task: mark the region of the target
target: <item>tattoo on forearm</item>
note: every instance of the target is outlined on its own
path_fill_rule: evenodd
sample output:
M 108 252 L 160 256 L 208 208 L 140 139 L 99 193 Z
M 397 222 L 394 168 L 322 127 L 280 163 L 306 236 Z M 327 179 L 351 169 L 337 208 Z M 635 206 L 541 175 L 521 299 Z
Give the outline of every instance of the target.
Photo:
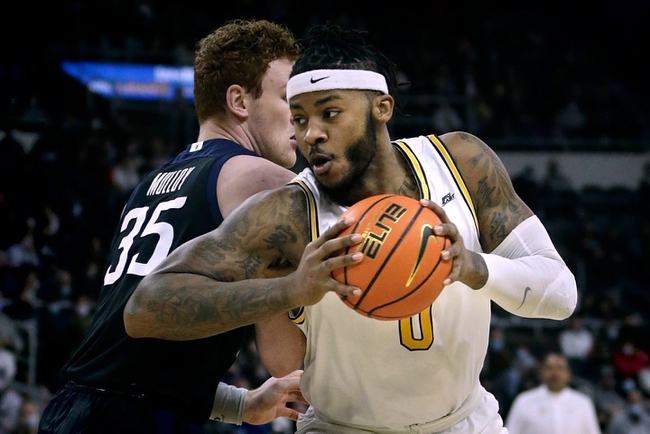
M 243 260 L 237 261 L 236 262 L 242 270 L 246 278 L 250 278 L 254 276 L 258 271 L 261 264 L 258 259 L 251 255 L 247 257 Z
M 222 330 L 221 325 L 227 328 L 249 324 L 290 309 L 290 289 L 276 279 L 260 280 L 259 277 L 278 277 L 286 275 L 296 268 L 308 239 L 305 197 L 299 192 L 295 194 L 281 194 L 266 203 L 265 208 L 255 207 L 243 212 L 237 219 L 227 221 L 219 228 L 217 236 L 206 236 L 182 254 L 184 261 L 159 276 L 155 289 L 141 302 L 165 331 L 165 336 L 181 340 L 194 338 L 198 335 L 211 336 L 215 330 Z
M 273 291 L 265 291 L 245 285 L 240 285 L 237 290 L 237 296 L 231 291 L 223 291 L 221 298 L 199 296 L 195 288 L 186 286 L 178 288 L 165 296 L 159 301 L 152 300 L 147 306 L 149 311 L 156 313 L 156 320 L 162 324 L 174 324 L 179 327 L 175 336 L 179 339 L 184 339 L 186 335 L 186 328 L 203 324 L 207 326 L 222 323 L 232 323 L 234 319 L 244 324 L 252 322 L 265 312 L 272 314 L 277 312 L 287 304 L 287 299 L 282 297 L 272 297 Z
M 480 255 L 476 254 L 477 255 L 472 255 L 472 268 L 476 271 L 473 275 L 477 277 L 477 280 L 470 285 L 472 288 L 477 289 L 482 288 L 486 284 L 488 276 L 487 269 L 485 262 L 481 259 Z M 479 276 L 485 276 L 485 277 L 478 280 Z
M 297 235 L 293 229 L 290 225 L 280 225 L 275 227 L 274 233 L 269 237 L 264 240 L 267 242 L 267 248 L 271 250 L 276 250 L 282 252 L 284 251 L 284 247 L 289 243 L 295 243 L 297 239 Z

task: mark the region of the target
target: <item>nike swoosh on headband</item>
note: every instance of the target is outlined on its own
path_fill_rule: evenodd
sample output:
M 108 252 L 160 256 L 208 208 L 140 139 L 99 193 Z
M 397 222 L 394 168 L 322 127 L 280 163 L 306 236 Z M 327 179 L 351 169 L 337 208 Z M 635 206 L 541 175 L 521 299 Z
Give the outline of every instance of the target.
M 329 76 L 324 76 L 326 77 L 323 77 L 315 79 L 313 78 L 314 77 L 310 78 L 310 83 L 312 83 L 313 84 L 323 80 L 329 78 Z

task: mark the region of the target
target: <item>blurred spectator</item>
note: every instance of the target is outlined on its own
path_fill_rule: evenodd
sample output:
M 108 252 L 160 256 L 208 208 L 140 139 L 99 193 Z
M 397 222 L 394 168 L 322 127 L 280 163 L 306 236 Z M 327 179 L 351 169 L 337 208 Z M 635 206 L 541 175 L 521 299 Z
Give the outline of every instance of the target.
M 438 106 L 434 111 L 431 117 L 431 121 L 434 130 L 440 134 L 451 131 L 463 129 L 464 123 L 458 112 L 451 104 L 447 97 L 440 97 L 442 98 Z
M 29 397 L 25 396 L 19 411 L 18 423 L 15 434 L 37 434 L 38 430 L 38 425 L 41 415 L 41 410 L 36 402 L 32 401 Z
M 112 184 L 115 188 L 117 195 L 117 200 L 119 204 L 123 205 L 126 201 L 140 180 L 140 170 L 143 164 L 143 160 L 139 153 L 139 142 L 133 141 L 127 145 L 126 151 L 120 154 L 116 162 L 110 169 L 110 173 Z
M 81 334 L 85 334 L 92 321 L 93 316 L 95 312 L 96 304 L 95 300 L 88 296 L 89 295 L 80 295 L 75 304 L 75 310 L 76 318 L 78 325 Z
M 599 380 L 595 385 L 593 395 L 599 422 L 601 428 L 605 428 L 612 415 L 622 410 L 627 406 L 624 398 L 619 392 L 613 368 L 611 365 L 601 366 L 601 371 Z
M 647 366 L 641 370 L 638 375 L 638 380 L 639 386 L 641 390 L 645 395 L 650 396 L 650 366 Z
M 19 320 L 26 320 L 35 317 L 37 311 L 43 304 L 42 300 L 38 297 L 41 287 L 41 282 L 36 270 L 29 270 L 21 274 L 21 287 L 17 296 L 12 298 L 9 304 L 4 308 L 4 312 L 11 318 Z
M 643 166 L 643 170 L 641 178 L 639 181 L 637 189 L 637 198 L 640 209 L 640 215 L 647 215 L 650 211 L 650 161 L 647 161 Z
M 627 384 L 637 385 L 639 380 L 638 376 L 642 371 L 650 366 L 650 354 L 648 353 L 649 343 L 647 337 L 649 332 L 642 315 L 637 312 L 633 312 L 624 316 L 618 328 L 617 340 L 613 342 L 613 352 L 612 361 L 616 371 L 618 382 L 629 380 Z
M 47 386 L 49 390 L 58 390 L 64 383 L 61 369 L 72 353 L 82 341 L 84 322 L 80 320 L 72 302 L 68 300 L 62 300 L 49 303 L 39 317 L 39 335 L 38 369 L 37 376 L 39 383 Z
M 11 434 L 18 428 L 19 422 L 19 414 L 23 399 L 21 395 L 13 388 L 13 384 L 17 369 L 16 355 L 13 352 L 4 348 L 0 347 L 0 433 L 5 434 Z
M 58 246 L 61 223 L 60 217 L 52 205 L 45 203 L 36 218 L 34 236 L 36 245 L 40 247 L 47 246 Z
M 4 349 L 12 351 L 16 354 L 19 354 L 24 350 L 25 344 L 23 339 L 11 318 L 4 313 L 0 311 L 0 349 Z
M 591 294 L 602 292 L 604 286 L 602 283 L 607 269 L 606 267 L 607 257 L 606 253 L 602 246 L 602 239 L 594 221 L 595 216 L 591 215 L 583 215 L 578 226 L 578 232 L 575 236 L 576 241 L 573 246 L 576 255 L 584 262 L 584 268 L 590 271 L 585 274 L 585 284 L 591 290 L 585 295 L 594 297 L 593 304 L 591 308 L 590 314 L 596 314 L 600 297 L 597 298 Z M 582 306 L 588 307 L 585 301 Z
M 626 384 L 638 383 L 638 375 L 642 370 L 650 365 L 650 356 L 644 351 L 637 346 L 633 339 L 624 336 L 618 347 L 613 353 L 613 363 L 617 376 L 617 381 L 621 383 L 626 382 Z M 630 388 L 624 385 L 625 389 Z
M 650 433 L 650 413 L 645 399 L 641 392 L 637 389 L 632 389 L 627 393 L 626 400 L 626 407 L 614 414 L 608 422 L 605 434 L 646 434 Z
M 592 434 L 600 434 L 601 432 L 593 402 L 589 396 L 570 387 L 571 372 L 566 358 L 560 354 L 554 353 L 548 353 L 542 362 L 540 373 L 541 385 L 535 388 L 524 391 L 516 397 L 506 419 L 505 424 L 509 434 L 565 434 L 569 433 Z
M 25 268 L 29 268 L 36 269 L 40 264 L 40 259 L 36 248 L 33 231 L 35 223 L 33 218 L 29 218 L 28 223 L 29 229 L 20 241 L 9 246 L 6 253 L 6 263 L 10 266 L 16 269 Z
M 506 339 L 506 334 L 503 328 L 495 327 L 491 331 L 489 346 L 481 377 L 482 384 L 493 394 L 499 403 L 499 411 L 501 415 L 507 414 L 513 400 L 519 391 L 522 380 L 522 373 L 520 367 L 513 363 L 512 349 Z
M 587 117 L 580 107 L 579 103 L 574 99 L 572 99 L 558 112 L 555 118 L 555 136 L 559 138 L 573 137 L 580 136 L 587 123 Z
M 531 165 L 527 165 L 518 173 L 513 177 L 512 181 L 515 191 L 524 202 L 536 213 L 541 211 L 537 209 L 537 188 L 538 190 L 537 182 L 535 178 L 535 168 Z
M 295 424 L 292 420 L 285 418 L 278 418 L 271 422 L 272 434 L 291 434 L 295 433 Z
M 559 161 L 555 158 L 550 158 L 547 163 L 546 170 L 541 181 L 541 187 L 546 194 L 552 194 L 554 193 L 572 191 L 572 187 L 571 183 L 565 174 L 561 170 Z
M 592 373 L 588 372 L 590 365 L 589 360 L 594 348 L 594 337 L 591 331 L 585 327 L 581 316 L 574 314 L 568 321 L 568 328 L 562 330 L 559 335 L 559 343 L 562 354 L 566 357 L 568 361 L 573 374 L 586 377 L 586 376 L 593 377 Z

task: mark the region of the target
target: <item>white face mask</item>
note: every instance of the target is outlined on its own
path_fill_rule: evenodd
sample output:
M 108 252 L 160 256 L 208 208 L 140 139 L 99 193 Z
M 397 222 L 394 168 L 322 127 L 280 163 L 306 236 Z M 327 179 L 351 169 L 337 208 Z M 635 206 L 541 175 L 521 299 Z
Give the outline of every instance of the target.
M 634 352 L 634 346 L 631 344 L 625 344 L 622 348 L 622 352 L 626 355 L 632 355 Z
M 24 423 L 25 425 L 30 428 L 37 428 L 38 425 L 40 420 L 39 415 L 33 414 L 26 417 L 25 416 Z
M 16 364 L 16 357 L 13 352 L 9 351 L 5 349 L 0 349 L 0 390 L 4 390 L 8 385 L 12 383 L 15 377 L 17 365 Z
M 81 302 L 76 305 L 76 311 L 79 316 L 83 317 L 87 316 L 90 312 L 92 308 L 92 304 L 85 302 Z

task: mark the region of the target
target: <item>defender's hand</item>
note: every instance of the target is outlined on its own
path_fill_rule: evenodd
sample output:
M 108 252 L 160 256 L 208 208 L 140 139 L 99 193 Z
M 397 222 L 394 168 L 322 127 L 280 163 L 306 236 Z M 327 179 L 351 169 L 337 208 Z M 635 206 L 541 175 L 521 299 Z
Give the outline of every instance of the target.
M 286 376 L 278 378 L 272 377 L 265 381 L 259 388 L 248 391 L 245 400 L 243 416 L 242 420 L 252 425 L 260 425 L 268 423 L 277 418 L 284 417 L 296 421 L 301 413 L 285 405 L 289 402 L 299 402 L 308 404 L 301 392 L 299 387 L 299 383 L 303 370 L 297 370 Z

